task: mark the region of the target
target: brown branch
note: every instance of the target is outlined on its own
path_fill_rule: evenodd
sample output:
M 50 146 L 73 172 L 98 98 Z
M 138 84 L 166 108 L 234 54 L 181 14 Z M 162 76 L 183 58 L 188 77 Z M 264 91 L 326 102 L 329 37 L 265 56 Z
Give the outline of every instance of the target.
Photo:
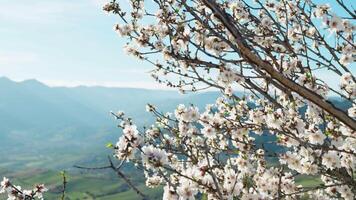
M 271 64 L 264 61 L 254 54 L 250 48 L 245 42 L 239 30 L 235 27 L 227 13 L 222 10 L 215 1 L 209 0 L 204 0 L 204 3 L 213 11 L 216 16 L 224 25 L 235 38 L 238 46 L 243 57 L 250 62 L 257 65 L 262 69 L 266 71 L 271 77 L 279 82 L 287 88 L 303 97 L 312 102 L 318 106 L 322 109 L 326 111 L 343 123 L 348 126 L 353 130 L 356 131 L 356 121 L 350 117 L 343 111 L 337 108 L 331 103 L 330 103 L 325 100 L 319 95 L 312 91 L 298 84 L 282 75 L 281 73 L 275 70 Z
M 349 14 L 351 14 L 349 15 L 353 18 L 351 19 L 356 19 L 356 14 L 354 13 L 346 7 L 346 6 L 343 2 L 342 0 L 340 1 L 341 0 L 336 0 L 339 5 Z
M 98 167 L 87 167 L 75 165 L 73 167 L 80 169 L 93 170 L 111 169 L 116 172 L 117 175 L 123 179 L 142 199 L 143 200 L 149 200 L 149 198 L 136 187 L 129 178 L 126 177 L 125 174 L 120 171 L 121 165 L 122 167 L 123 162 L 117 167 L 114 165 L 110 157 L 108 157 L 109 163 L 109 165 L 108 166 Z

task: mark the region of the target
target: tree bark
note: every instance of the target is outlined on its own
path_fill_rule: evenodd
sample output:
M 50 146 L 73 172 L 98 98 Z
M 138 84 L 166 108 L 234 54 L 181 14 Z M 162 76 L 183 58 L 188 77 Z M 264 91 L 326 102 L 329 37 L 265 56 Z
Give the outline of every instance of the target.
M 234 26 L 233 21 L 229 15 L 223 11 L 215 1 L 211 0 L 203 0 L 204 3 L 212 10 L 214 14 L 229 31 L 233 35 L 240 50 L 241 56 L 250 62 L 256 65 L 268 73 L 272 78 L 276 80 L 290 90 L 298 94 L 304 98 L 312 102 L 319 107 L 324 110 L 349 127 L 354 131 L 356 131 L 356 121 L 350 117 L 343 111 L 337 108 L 331 103 L 325 100 L 319 95 L 305 87 L 302 86 L 289 79 L 279 72 L 275 70 L 273 66 L 269 63 L 262 60 L 256 55 L 253 52 L 249 46 L 247 45 L 238 29 Z

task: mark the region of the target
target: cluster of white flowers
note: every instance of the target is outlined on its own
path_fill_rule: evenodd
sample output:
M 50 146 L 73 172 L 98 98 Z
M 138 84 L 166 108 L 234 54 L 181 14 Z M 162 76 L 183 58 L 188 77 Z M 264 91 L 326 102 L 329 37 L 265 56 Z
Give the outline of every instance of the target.
M 42 184 L 38 185 L 37 185 L 31 190 L 25 190 L 20 187 L 22 186 L 18 186 L 12 185 L 12 184 L 8 178 L 4 177 L 0 184 L 0 194 L 5 193 L 9 196 L 8 197 L 7 200 L 16 200 L 39 199 L 43 199 L 43 193 L 47 191 L 49 190 Z
M 142 145 L 142 138 L 138 133 L 137 127 L 134 125 L 128 125 L 124 124 L 123 126 L 124 126 L 123 134 L 118 141 L 115 146 L 115 156 L 120 159 L 127 159 L 127 160 L 131 159 L 134 155 L 136 151 L 138 146 Z
M 355 101 L 352 107 L 348 109 L 348 112 L 349 116 L 355 118 L 356 116 L 356 103 Z
M 348 44 L 350 45 L 345 45 L 342 49 L 342 54 L 339 61 L 340 61 L 341 64 L 347 65 L 352 63 L 355 62 L 356 56 L 356 49 L 354 45 L 352 45 Z
M 234 1 L 230 3 L 230 9 L 232 10 L 233 14 L 233 15 L 238 21 L 242 21 L 243 23 L 243 21 L 248 19 L 249 18 L 249 14 L 246 10 L 244 3 L 241 1 Z
M 200 115 L 199 113 L 199 109 L 196 107 L 190 107 L 186 108 L 185 105 L 181 104 L 180 104 L 177 109 L 176 109 L 174 113 L 175 113 L 176 118 L 184 122 L 193 122 L 198 120 Z
M 130 25 L 125 25 L 127 24 L 123 25 L 117 24 L 114 26 L 114 30 L 117 31 L 120 36 L 128 36 L 129 34 L 132 30 L 132 26 Z
M 225 200 L 237 197 L 246 198 L 253 196 L 257 198 L 270 198 L 288 194 L 294 198 L 301 188 L 295 181 L 294 176 L 290 172 L 276 168 L 270 168 L 266 167 L 265 152 L 261 149 L 255 150 L 252 134 L 249 130 L 258 133 L 264 125 L 280 137 L 279 144 L 290 150 L 279 155 L 280 163 L 299 174 L 310 175 L 315 175 L 324 170 L 346 169 L 351 174 L 356 167 L 355 160 L 356 145 L 354 138 L 344 136 L 356 134 L 342 126 L 336 128 L 334 124 L 329 124 L 327 130 L 342 133 L 339 137 L 325 135 L 317 124 L 319 120 L 311 121 L 308 127 L 298 115 L 298 110 L 290 109 L 287 116 L 281 109 L 271 112 L 267 102 L 259 100 L 255 108 L 249 108 L 245 100 L 236 105 L 230 105 L 228 99 L 219 98 L 214 105 L 208 105 L 203 113 L 199 113 L 198 107 L 179 105 L 175 111 L 175 118 L 169 113 L 160 115 L 154 106 L 148 106 L 148 111 L 156 114 L 158 123 L 146 130 L 145 143 L 141 145 L 134 145 L 142 155 L 131 153 L 132 161 L 140 163 L 144 166 L 147 180 L 146 184 L 150 187 L 156 187 L 162 184 L 166 185 L 163 196 L 167 199 L 195 199 L 195 195 L 199 193 L 207 194 L 210 199 L 219 199 L 219 193 Z M 124 128 L 124 135 L 138 135 L 135 125 L 131 125 Z M 335 140 L 331 145 L 324 146 L 326 138 Z M 217 158 L 229 152 L 229 157 L 218 161 Z M 311 117 L 316 110 L 310 110 L 307 117 Z M 116 151 L 116 157 L 123 159 L 120 152 Z M 287 132 L 292 136 L 282 135 L 282 131 Z M 320 146 L 319 150 L 312 149 Z M 247 124 L 250 129 L 245 129 Z M 302 144 L 310 147 L 299 146 Z M 328 147 L 331 150 L 323 150 Z M 171 131 L 166 133 L 165 129 Z
M 355 98 L 356 96 L 356 83 L 351 73 L 344 73 L 341 78 L 340 85 L 341 89 L 347 93 L 350 98 Z
M 331 7 L 327 4 L 323 5 L 318 5 L 318 7 L 315 12 L 315 16 L 323 19 L 323 23 L 327 25 L 331 33 L 335 33 L 341 35 L 346 38 L 352 37 L 354 31 L 356 30 L 356 26 L 352 24 L 349 20 L 350 19 L 343 19 L 334 13 L 331 13 L 330 8 Z M 347 65 L 354 62 L 355 60 L 355 46 L 352 41 L 346 41 L 348 42 L 343 44 L 342 54 L 339 60 L 340 64 Z
M 221 71 L 218 77 L 218 81 L 220 81 L 223 85 L 228 86 L 235 82 L 239 83 L 243 83 L 244 80 L 242 76 L 234 69 L 228 66 L 225 66 Z
M 144 1 L 132 0 L 130 9 L 124 12 L 115 0 L 104 7 L 107 12 L 118 14 L 124 23 L 113 27 L 119 35 L 128 39 L 127 52 L 156 66 L 151 75 L 156 81 L 184 92 L 215 88 L 225 94 L 203 110 L 191 105 L 179 105 L 173 114 L 160 112 L 152 105 L 147 106 L 147 110 L 155 115 L 157 121 L 142 133 L 131 123 L 120 126 L 125 130 L 115 149 L 115 156 L 122 160 L 129 160 L 144 168 L 147 186 L 152 187 L 164 185 L 164 199 L 194 199 L 201 194 L 211 199 L 297 199 L 307 195 L 313 199 L 350 198 L 355 193 L 356 141 L 355 119 L 356 115 L 356 79 L 352 70 L 356 52 L 354 38 L 356 27 L 353 23 L 354 13 L 343 1 L 337 1 L 345 12 L 340 15 L 328 5 L 317 5 L 312 0 L 280 1 L 269 0 L 263 1 L 258 0 L 251 4 L 247 1 L 154 1 L 158 10 L 151 7 L 144 8 Z M 320 179 L 323 183 L 307 190 L 294 179 L 302 176 L 312 176 Z M 344 105 L 340 108 L 329 100 L 329 96 L 339 96 Z M 339 88 L 330 83 L 329 77 L 341 79 Z M 241 86 L 245 92 L 243 97 L 233 90 Z M 265 136 L 269 139 L 261 141 Z
M 146 164 L 147 168 L 155 168 L 166 165 L 168 162 L 168 160 L 167 155 L 165 151 L 161 149 L 159 149 L 151 145 L 149 146 L 144 146 L 142 149 L 142 159 L 145 166 Z

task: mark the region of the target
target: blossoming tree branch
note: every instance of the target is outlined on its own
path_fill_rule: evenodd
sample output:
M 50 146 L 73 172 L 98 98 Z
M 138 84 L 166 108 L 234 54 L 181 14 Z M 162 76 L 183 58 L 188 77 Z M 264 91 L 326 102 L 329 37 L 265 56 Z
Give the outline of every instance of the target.
M 163 199 L 194 199 L 205 195 L 209 199 L 298 199 L 307 195 L 312 199 L 331 199 L 336 198 L 353 199 L 356 192 L 355 168 L 356 142 L 356 85 L 352 67 L 355 57 L 354 31 L 356 27 L 351 23 L 356 19 L 356 12 L 341 0 L 332 3 L 339 9 L 334 10 L 328 4 L 318 5 L 309 0 L 285 1 L 213 1 L 157 0 L 151 1 L 131 0 L 129 6 L 116 1 L 109 2 L 103 9 L 109 13 L 119 16 L 121 22 L 114 26 L 115 31 L 127 40 L 126 53 L 153 64 L 152 77 L 159 82 L 178 89 L 182 92 L 198 91 L 214 87 L 222 92 L 222 97 L 202 111 L 192 105 L 179 105 L 173 113 L 162 113 L 153 104 L 146 107 L 156 118 L 156 123 L 140 132 L 132 120 L 119 113 L 115 115 L 120 121 L 123 133 L 115 147 L 115 158 L 132 162 L 145 174 L 147 187 L 164 186 Z M 254 135 L 265 134 L 275 136 L 275 140 L 267 142 L 277 144 L 281 150 L 277 152 L 267 148 L 268 143 L 256 144 Z M 301 175 L 320 178 L 322 184 L 311 187 L 304 187 L 295 183 L 295 178 Z M 329 96 L 336 96 L 351 105 L 347 110 L 340 109 L 329 100 Z M 334 87 L 326 77 L 332 77 L 340 82 Z M 247 93 L 243 97 L 235 95 L 235 90 L 243 90 Z

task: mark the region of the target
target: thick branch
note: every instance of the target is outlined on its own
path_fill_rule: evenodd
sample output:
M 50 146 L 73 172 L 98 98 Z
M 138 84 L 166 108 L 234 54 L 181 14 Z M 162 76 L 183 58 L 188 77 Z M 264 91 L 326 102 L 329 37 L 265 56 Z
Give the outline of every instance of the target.
M 237 28 L 235 27 L 227 13 L 226 13 L 219 7 L 215 1 L 211 0 L 204 0 L 204 3 L 213 11 L 215 15 L 224 25 L 235 38 L 238 46 L 243 57 L 247 60 L 256 65 L 267 72 L 271 77 L 279 82 L 285 86 L 285 87 L 317 105 L 322 109 L 326 111 L 342 122 L 356 132 L 356 121 L 350 117 L 344 112 L 325 100 L 319 95 L 312 91 L 298 84 L 282 75 L 281 73 L 275 70 L 271 64 L 266 62 L 262 60 L 252 52 L 251 48 L 245 43 L 241 34 Z

